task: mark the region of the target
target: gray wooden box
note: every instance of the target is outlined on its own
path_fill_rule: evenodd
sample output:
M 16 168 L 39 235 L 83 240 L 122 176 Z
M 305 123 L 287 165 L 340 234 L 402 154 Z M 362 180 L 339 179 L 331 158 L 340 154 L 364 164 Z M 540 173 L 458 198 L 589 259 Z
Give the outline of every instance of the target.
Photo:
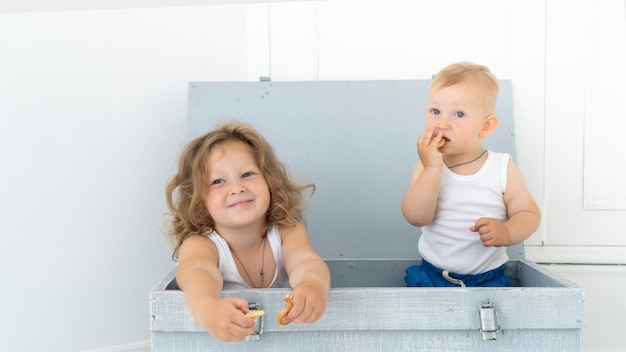
M 189 139 L 203 133 L 224 118 L 236 118 L 250 122 L 265 135 L 296 178 L 316 183 L 316 190 L 307 213 L 306 223 L 315 248 L 328 264 L 332 281 L 325 315 L 317 323 L 278 325 L 274 318 L 284 306 L 283 297 L 290 289 L 223 290 L 223 295 L 242 297 L 267 312 L 257 323 L 257 333 L 244 342 L 224 343 L 213 338 L 194 322 L 186 306 L 184 295 L 175 285 L 175 267 L 150 292 L 152 351 L 274 351 L 283 349 L 305 351 L 581 351 L 584 320 L 584 291 L 574 284 L 525 259 L 523 245 L 508 248 L 507 273 L 515 288 L 406 288 L 403 279 L 406 267 L 419 262 L 417 243 L 420 231 L 406 223 L 400 211 L 400 203 L 408 185 L 411 169 L 417 158 L 415 140 L 422 129 L 429 80 L 398 81 L 296 82 L 237 82 L 191 83 L 189 87 Z M 486 147 L 515 155 L 515 145 L 511 82 L 503 80 L 497 109 L 500 125 L 495 134 L 486 141 Z

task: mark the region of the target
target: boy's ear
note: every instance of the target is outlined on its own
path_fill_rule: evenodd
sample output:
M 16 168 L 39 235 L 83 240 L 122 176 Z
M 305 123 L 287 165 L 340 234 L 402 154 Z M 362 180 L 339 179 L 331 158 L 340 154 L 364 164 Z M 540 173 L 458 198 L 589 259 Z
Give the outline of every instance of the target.
M 496 128 L 497 128 L 499 121 L 497 116 L 493 114 L 490 114 L 485 120 L 483 127 L 479 133 L 479 137 L 483 139 L 486 138 L 493 133 Z

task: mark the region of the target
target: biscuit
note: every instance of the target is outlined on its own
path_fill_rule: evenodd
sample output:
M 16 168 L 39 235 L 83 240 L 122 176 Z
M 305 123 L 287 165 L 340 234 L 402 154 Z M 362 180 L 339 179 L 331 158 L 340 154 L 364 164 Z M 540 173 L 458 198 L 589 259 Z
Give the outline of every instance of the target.
M 293 297 L 290 295 L 286 295 L 284 298 L 286 305 L 284 309 L 280 311 L 276 319 L 277 323 L 281 325 L 286 325 L 290 323 L 291 321 L 287 316 L 293 306 Z
M 264 315 L 265 313 L 265 311 L 263 310 L 256 310 L 254 311 L 250 311 L 244 315 L 252 319 L 256 319 Z

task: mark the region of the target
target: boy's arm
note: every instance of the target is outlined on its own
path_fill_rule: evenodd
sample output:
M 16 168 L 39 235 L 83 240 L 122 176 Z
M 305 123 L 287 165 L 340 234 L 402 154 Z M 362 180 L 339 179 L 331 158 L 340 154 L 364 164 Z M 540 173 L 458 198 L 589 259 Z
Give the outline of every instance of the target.
M 204 236 L 194 235 L 185 240 L 179 251 L 179 262 L 176 277 L 177 283 L 184 292 L 186 301 L 189 309 L 196 322 L 202 326 L 213 336 L 223 341 L 240 341 L 254 332 L 254 321 L 242 314 L 248 312 L 248 303 L 245 299 L 231 297 L 219 298 L 223 285 L 223 280 L 217 266 L 218 258 L 217 250 L 213 242 Z
M 320 319 L 325 310 L 327 296 L 330 286 L 330 273 L 326 264 L 313 249 L 307 231 L 301 223 L 294 226 L 283 226 L 280 230 L 283 243 L 282 248 L 282 258 L 289 277 L 289 283 L 292 288 L 293 306 L 287 317 L 290 321 L 311 323 Z
M 441 166 L 437 166 L 425 168 L 421 162 L 417 162 L 412 171 L 410 187 L 403 199 L 401 208 L 404 216 L 408 222 L 414 226 L 420 227 L 430 224 L 434 218 L 441 181 L 441 175 L 442 171 Z
M 435 135 L 432 128 L 418 137 L 417 144 L 417 150 L 420 160 L 415 165 L 412 172 L 410 187 L 403 199 L 401 207 L 403 215 L 410 224 L 420 227 L 430 224 L 434 218 L 441 181 L 443 162 L 442 157 L 438 150 L 438 144 L 442 137 L 441 131 Z
M 518 167 L 510 160 L 508 166 L 507 186 L 504 195 L 504 201 L 506 205 L 509 219 L 504 223 L 499 223 L 493 219 L 483 218 L 479 219 L 476 223 L 470 230 L 474 231 L 479 233 L 485 246 L 511 246 L 522 242 L 528 238 L 539 227 L 541 216 L 539 208 L 527 187 L 526 183 L 522 174 Z

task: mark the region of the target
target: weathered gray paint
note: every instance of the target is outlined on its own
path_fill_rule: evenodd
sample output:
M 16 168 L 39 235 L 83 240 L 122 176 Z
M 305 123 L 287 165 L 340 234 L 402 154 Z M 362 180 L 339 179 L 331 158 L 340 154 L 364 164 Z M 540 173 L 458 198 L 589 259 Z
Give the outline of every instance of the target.
M 408 351 L 447 352 L 484 351 L 493 352 L 530 352 L 580 351 L 580 344 L 576 342 L 577 336 L 576 331 L 534 330 L 515 330 L 500 335 L 496 341 L 482 341 L 476 331 L 454 331 L 450 330 L 428 331 L 353 331 L 305 331 L 297 333 L 272 333 L 262 337 L 261 341 L 241 343 L 226 343 L 213 341 L 208 335 L 200 336 L 193 333 L 159 334 L 153 335 L 154 352 L 189 351 L 199 351 L 208 352 L 212 351 L 233 352 L 260 351 L 337 352 L 353 351 L 366 352 L 393 352 Z
M 523 286 L 514 288 L 402 288 L 403 269 L 407 266 L 407 260 L 327 260 L 333 274 L 333 287 L 329 293 L 327 311 L 316 324 L 299 324 L 279 325 L 273 320 L 284 305 L 282 297 L 290 291 L 286 289 L 270 289 L 224 290 L 223 295 L 241 297 L 251 302 L 258 302 L 265 313 L 260 341 L 223 344 L 215 340 L 193 321 L 184 301 L 184 294 L 171 285 L 175 274 L 175 268 L 151 291 L 151 326 L 154 351 L 166 351 L 173 346 L 179 351 L 181 345 L 200 343 L 207 348 L 218 345 L 221 350 L 273 350 L 278 346 L 287 347 L 296 342 L 299 350 L 316 350 L 317 345 L 307 346 L 313 337 L 337 351 L 375 351 L 381 340 L 404 341 L 410 346 L 433 347 L 443 336 L 445 341 L 457 341 L 459 348 L 497 350 L 508 350 L 511 344 L 520 344 L 541 351 L 576 351 L 581 349 L 581 330 L 584 324 L 584 292 L 574 284 L 547 271 L 538 265 L 523 259 L 510 261 L 508 273 L 513 281 Z M 480 327 L 479 304 L 486 301 L 492 302 L 497 316 L 499 328 L 495 341 L 483 341 Z M 380 276 L 359 273 L 353 269 L 360 266 L 364 271 L 375 267 L 390 274 Z M 403 345 L 393 344 L 388 346 L 394 350 L 405 350 Z M 450 344 L 445 344 L 435 351 L 450 349 Z M 351 287 L 346 287 L 343 278 L 348 278 Z M 392 286 L 380 286 L 391 281 L 396 283 Z M 545 336 L 543 340 L 531 341 L 540 336 Z M 394 337 L 383 337 L 388 333 Z

